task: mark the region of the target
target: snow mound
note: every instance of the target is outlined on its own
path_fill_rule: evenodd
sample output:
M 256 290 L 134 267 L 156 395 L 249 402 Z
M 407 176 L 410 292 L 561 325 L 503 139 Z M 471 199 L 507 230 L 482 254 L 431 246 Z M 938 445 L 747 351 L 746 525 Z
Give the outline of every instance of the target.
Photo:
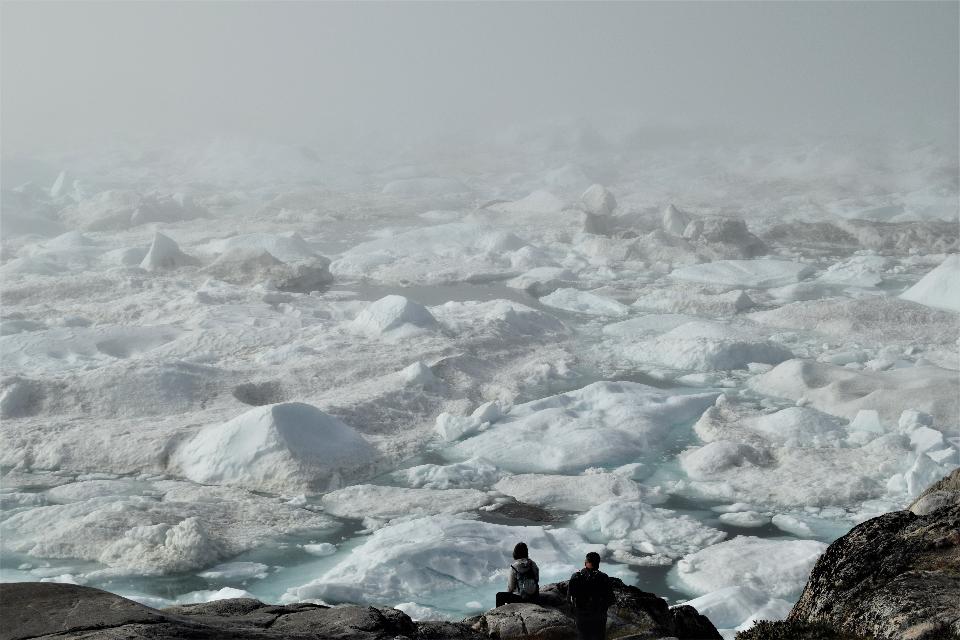
M 579 534 L 569 529 L 546 529 L 536 526 L 506 526 L 445 516 L 440 516 L 397 523 L 377 530 L 337 565 L 309 584 L 289 590 L 285 599 L 298 600 L 318 598 L 331 602 L 366 602 L 383 603 L 411 600 L 432 607 L 451 602 L 462 603 L 469 600 L 488 598 L 494 584 L 506 579 L 505 570 L 511 562 L 510 551 L 515 541 L 525 540 L 541 569 L 541 583 L 566 578 L 581 565 L 584 553 L 602 546 L 587 544 Z
M 575 519 L 574 526 L 592 541 L 603 542 L 621 549 L 626 546 L 612 541 L 626 542 L 632 550 L 647 554 L 676 558 L 697 551 L 721 541 L 726 537 L 725 533 L 699 523 L 691 517 L 678 515 L 670 510 L 652 507 L 639 501 L 630 501 L 617 498 L 597 505 Z
M 373 336 L 377 336 L 395 332 L 407 335 L 425 330 L 433 330 L 439 325 L 433 315 L 423 306 L 405 297 L 397 295 L 388 295 L 370 304 L 357 315 L 351 326 L 355 331 Z
M 941 264 L 927 274 L 919 281 L 900 296 L 902 299 L 939 309 L 960 312 L 960 254 L 951 254 Z
M 446 453 L 457 460 L 480 456 L 504 469 L 516 472 L 568 473 L 581 471 L 590 467 L 623 464 L 641 459 L 654 459 L 671 446 L 672 438 L 683 430 L 676 429 L 697 418 L 717 397 L 716 393 L 672 395 L 642 384 L 625 382 L 598 382 L 578 390 L 515 406 L 489 429 L 451 447 Z
M 346 480 L 369 468 L 376 457 L 376 451 L 364 438 L 346 424 L 310 405 L 299 403 L 279 403 L 255 408 L 223 424 L 206 426 L 176 450 L 171 463 L 188 478 L 199 483 L 234 485 L 277 493 L 307 490 L 317 491 L 337 488 Z
M 455 195 L 467 193 L 472 190 L 458 179 L 438 177 L 420 177 L 395 180 L 388 183 L 382 189 L 382 194 L 400 197 L 421 197 Z
M 613 194 L 603 186 L 599 184 L 593 184 L 584 191 L 580 198 L 587 212 L 598 216 L 609 215 L 617 208 L 617 203 Z
M 615 300 L 584 291 L 572 288 L 559 288 L 539 299 L 541 303 L 553 307 L 573 312 L 597 316 L 624 316 L 629 314 L 629 307 Z
M 675 588 L 695 596 L 701 596 L 724 588 L 740 586 L 755 589 L 773 597 L 788 599 L 797 597 L 801 592 L 816 561 L 827 547 L 824 543 L 808 540 L 779 540 L 742 536 L 712 546 L 683 558 L 668 574 L 668 580 Z
M 473 489 L 444 489 L 410 488 L 362 484 L 347 487 L 327 493 L 322 499 L 322 504 L 326 513 L 337 517 L 358 519 L 373 518 L 382 520 L 443 514 L 454 514 L 474 511 L 492 502 L 489 494 Z
M 693 321 L 680 325 L 664 334 L 625 348 L 622 354 L 631 361 L 642 363 L 654 363 L 675 369 L 701 371 L 744 369 L 751 363 L 777 364 L 794 356 L 789 350 L 766 339 L 756 331 L 744 326 L 736 326 L 706 321 Z
M 139 266 L 148 271 L 155 271 L 176 269 L 185 266 L 197 265 L 196 259 L 182 252 L 174 240 L 160 233 L 155 233 L 151 246 Z
M 707 263 L 691 265 L 674 270 L 669 276 L 673 279 L 717 285 L 733 288 L 764 289 L 785 286 L 802 280 L 813 273 L 813 268 L 800 263 L 773 259 L 758 259 L 754 260 L 724 260 Z
M 856 370 L 809 360 L 794 359 L 782 363 L 770 371 L 751 380 L 749 384 L 754 390 L 767 395 L 798 401 L 802 399 L 811 406 L 826 413 L 852 420 L 862 408 L 876 410 L 884 424 L 895 425 L 904 409 L 915 409 L 932 415 L 936 424 L 944 427 L 955 426 L 960 409 L 960 400 L 957 393 L 958 375 L 956 371 L 933 366 L 921 366 L 883 371 Z

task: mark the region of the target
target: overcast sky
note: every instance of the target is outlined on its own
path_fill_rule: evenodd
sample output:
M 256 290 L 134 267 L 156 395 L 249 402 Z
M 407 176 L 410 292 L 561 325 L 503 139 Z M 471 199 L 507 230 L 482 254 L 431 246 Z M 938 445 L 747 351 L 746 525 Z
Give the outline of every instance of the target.
M 117 135 L 197 136 L 236 133 L 282 140 L 313 140 L 327 133 L 363 127 L 391 132 L 430 127 L 484 128 L 567 115 L 598 119 L 611 112 L 626 112 L 648 120 L 749 127 L 768 132 L 807 130 L 837 131 L 874 130 L 909 136 L 956 136 L 958 105 L 958 2 L 630 3 L 513 3 L 67 2 L 3 2 L 2 9 L 2 137 L 7 150 L 105 140 Z

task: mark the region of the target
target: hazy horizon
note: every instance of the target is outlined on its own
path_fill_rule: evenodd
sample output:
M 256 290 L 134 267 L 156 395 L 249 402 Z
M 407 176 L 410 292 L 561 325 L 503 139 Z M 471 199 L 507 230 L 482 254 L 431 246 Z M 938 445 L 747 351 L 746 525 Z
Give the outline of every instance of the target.
M 555 118 L 582 118 L 601 128 L 614 122 L 795 135 L 859 134 L 936 140 L 955 146 L 958 133 L 958 4 L 954 2 L 824 3 L 341 3 L 7 2 L 2 5 L 2 136 L 4 152 L 78 148 L 143 137 L 178 142 L 199 137 L 236 136 L 286 143 L 347 142 L 355 137 L 410 140 L 445 132 L 476 134 Z

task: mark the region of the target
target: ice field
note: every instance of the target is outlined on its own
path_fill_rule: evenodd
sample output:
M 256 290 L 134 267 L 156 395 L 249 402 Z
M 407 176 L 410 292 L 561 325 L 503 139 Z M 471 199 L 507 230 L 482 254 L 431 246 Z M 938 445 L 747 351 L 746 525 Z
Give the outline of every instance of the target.
M 0 580 L 73 582 L 98 587 L 156 606 L 251 594 L 265 602 L 368 602 L 396 606 L 419 618 L 461 618 L 489 608 L 504 583 L 513 543 L 526 540 L 546 582 L 569 577 L 588 550 L 599 550 L 609 573 L 676 602 L 690 601 L 728 635 L 756 619 L 785 617 L 825 545 L 868 517 L 903 507 L 926 486 L 960 464 L 960 287 L 956 156 L 934 144 L 872 143 L 850 140 L 657 143 L 598 132 L 580 121 L 505 134 L 464 154 L 335 158 L 304 147 L 232 142 L 144 150 L 120 147 L 92 156 L 50 154 L 6 159 L 0 224 L 2 485 Z

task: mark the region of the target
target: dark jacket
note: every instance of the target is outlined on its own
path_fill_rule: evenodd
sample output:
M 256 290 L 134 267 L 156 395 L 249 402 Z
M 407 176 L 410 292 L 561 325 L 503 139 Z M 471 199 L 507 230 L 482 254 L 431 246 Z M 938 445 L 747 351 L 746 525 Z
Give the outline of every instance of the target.
M 582 616 L 606 615 L 607 608 L 615 603 L 615 598 L 609 577 L 601 571 L 584 568 L 571 576 L 568 586 L 568 594 L 576 614 Z

